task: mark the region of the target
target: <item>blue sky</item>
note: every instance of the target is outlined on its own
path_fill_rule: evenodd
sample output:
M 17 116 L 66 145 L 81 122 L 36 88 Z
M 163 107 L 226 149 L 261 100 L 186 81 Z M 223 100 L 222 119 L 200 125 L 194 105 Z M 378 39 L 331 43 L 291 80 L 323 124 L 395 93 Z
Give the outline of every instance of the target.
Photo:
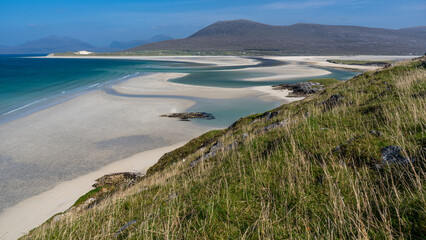
M 156 34 L 166 34 L 176 38 L 183 38 L 208 25 L 221 20 L 246 19 L 274 25 L 288 25 L 301 22 L 340 25 L 354 25 L 397 29 L 407 27 L 426 25 L 426 0 L 376 0 L 372 1 L 360 0 L 261 0 L 150 0 L 56 0 L 0 0 L 0 45 L 16 45 L 31 40 L 51 35 L 70 36 L 100 46 L 108 45 L 112 40 L 120 40 L 124 41 L 148 38 Z

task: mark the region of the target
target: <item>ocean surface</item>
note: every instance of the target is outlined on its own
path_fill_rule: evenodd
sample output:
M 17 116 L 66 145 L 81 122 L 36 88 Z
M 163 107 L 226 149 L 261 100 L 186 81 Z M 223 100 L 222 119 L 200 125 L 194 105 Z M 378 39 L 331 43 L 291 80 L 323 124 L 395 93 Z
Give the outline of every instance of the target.
M 38 58 L 32 55 L 0 55 L 0 125 L 3 131 L 0 143 L 0 211 L 21 201 L 51 188 L 58 182 L 71 179 L 128 156 L 166 144 L 169 136 L 164 138 L 141 135 L 120 136 L 96 142 L 88 132 L 86 136 L 69 136 L 67 131 L 75 131 L 75 129 L 63 129 L 59 123 L 57 131 L 48 133 L 37 128 L 40 124 L 34 123 L 35 131 L 44 136 L 32 135 L 18 127 L 13 129 L 13 121 L 40 110 L 47 108 L 92 91 L 103 91 L 109 94 L 116 94 L 110 86 L 137 76 L 158 72 L 181 72 L 190 74 L 170 81 L 183 84 L 237 88 L 303 81 L 309 78 L 300 78 L 282 81 L 269 81 L 261 82 L 247 81 L 243 79 L 269 76 L 269 74 L 246 71 L 232 71 L 250 66 L 226 67 L 217 67 L 212 65 L 176 62 L 111 59 L 68 59 Z M 166 96 L 171 99 L 189 99 L 196 103 L 187 111 L 202 111 L 211 113 L 217 118 L 213 120 L 193 120 L 202 127 L 227 127 L 239 118 L 250 114 L 262 112 L 279 106 L 281 101 L 267 101 L 252 97 L 219 100 L 184 96 Z M 333 77 L 345 81 L 357 73 L 353 72 L 326 69 L 332 73 L 322 77 Z M 262 60 L 258 66 L 273 66 L 287 64 L 272 60 Z M 142 101 L 152 101 L 152 98 L 164 98 L 165 96 L 129 96 L 138 98 Z M 129 128 L 132 132 L 140 119 L 136 119 L 135 122 L 127 122 L 123 129 Z M 105 132 L 103 125 L 92 129 L 96 131 Z M 87 123 L 82 122 L 80 126 L 84 127 Z M 57 139 L 63 146 L 52 140 Z
M 0 55 L 0 124 L 27 115 L 44 108 L 49 107 L 90 91 L 105 88 L 113 84 L 139 75 L 157 72 L 181 72 L 190 74 L 184 77 L 170 80 L 177 83 L 205 86 L 236 88 L 271 85 L 284 82 L 289 83 L 304 81 L 312 78 L 299 78 L 283 81 L 266 81 L 258 82 L 246 81 L 242 79 L 270 76 L 266 73 L 246 72 L 231 70 L 244 68 L 249 66 L 227 67 L 219 67 L 203 64 L 176 62 L 111 59 L 70 59 L 36 58 L 40 55 Z M 260 112 L 278 106 L 280 102 L 267 102 L 257 99 L 241 99 L 230 102 L 222 100 L 207 100 L 200 98 L 194 99 L 197 103 L 191 110 L 200 110 L 209 111 L 221 117 L 206 123 L 217 126 L 224 126 L 231 123 L 240 117 L 251 113 Z M 332 77 L 342 80 L 346 80 L 354 76 L 355 72 L 327 69 L 331 74 L 321 77 Z M 272 66 L 286 64 L 273 60 L 264 60 L 257 66 Z

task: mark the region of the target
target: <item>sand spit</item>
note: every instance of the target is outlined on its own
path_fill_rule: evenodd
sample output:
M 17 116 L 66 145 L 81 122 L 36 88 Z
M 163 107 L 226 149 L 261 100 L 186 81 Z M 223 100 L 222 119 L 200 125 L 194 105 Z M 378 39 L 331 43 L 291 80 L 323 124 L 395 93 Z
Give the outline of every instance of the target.
M 375 55 L 357 55 L 353 56 L 286 56 L 266 57 L 264 58 L 271 59 L 281 61 L 287 61 L 307 64 L 320 67 L 326 67 L 348 69 L 364 71 L 372 71 L 377 69 L 381 67 L 373 66 L 350 65 L 344 64 L 338 64 L 327 62 L 327 60 L 346 60 L 369 61 L 400 61 L 412 59 L 417 56 L 397 56 Z

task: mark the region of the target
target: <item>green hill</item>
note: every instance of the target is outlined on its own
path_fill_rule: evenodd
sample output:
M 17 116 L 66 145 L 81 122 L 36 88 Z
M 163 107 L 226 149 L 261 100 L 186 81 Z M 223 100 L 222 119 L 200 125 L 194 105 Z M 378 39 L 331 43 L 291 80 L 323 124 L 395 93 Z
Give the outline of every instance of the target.
M 282 106 L 263 114 L 252 115 L 241 119 L 227 129 L 209 132 L 166 155 L 142 177 L 122 177 L 118 183 L 105 182 L 98 184 L 96 190 L 83 197 L 73 209 L 32 231 L 25 239 L 239 239 L 285 239 L 289 238 L 306 239 L 321 238 L 344 239 L 362 238 L 383 239 L 395 238 L 422 239 L 426 238 L 425 183 L 426 134 L 426 62 L 424 57 L 375 72 L 368 72 L 345 82 L 333 83 L 326 89 L 301 101 Z
M 163 54 L 176 54 L 180 52 L 188 54 L 239 54 L 243 52 L 249 55 L 258 54 L 265 55 L 339 55 L 346 54 L 353 55 L 360 54 L 375 55 L 407 55 L 412 54 L 423 55 L 426 48 L 426 33 L 424 26 L 398 30 L 355 26 L 310 24 L 302 23 L 285 26 L 274 26 L 246 20 L 236 20 L 232 21 L 221 21 L 210 25 L 183 39 L 177 39 L 146 44 L 127 50 L 126 53 L 153 53 L 164 50 Z

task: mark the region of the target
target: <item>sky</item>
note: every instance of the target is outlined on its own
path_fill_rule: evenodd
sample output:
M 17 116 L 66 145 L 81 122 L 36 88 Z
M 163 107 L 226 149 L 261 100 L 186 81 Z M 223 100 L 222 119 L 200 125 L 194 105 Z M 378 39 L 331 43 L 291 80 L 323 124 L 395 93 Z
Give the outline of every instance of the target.
M 420 0 L 313 0 L 172 0 L 34 0 L 0 0 L 0 45 L 12 46 L 51 35 L 71 37 L 88 42 L 97 46 L 108 46 L 112 40 L 126 41 L 142 39 L 147 39 L 157 34 L 163 34 L 178 38 L 183 38 L 217 21 L 227 20 L 244 19 L 275 25 L 289 25 L 297 23 L 312 23 L 338 25 L 353 25 L 394 29 L 426 25 L 426 0 Z

